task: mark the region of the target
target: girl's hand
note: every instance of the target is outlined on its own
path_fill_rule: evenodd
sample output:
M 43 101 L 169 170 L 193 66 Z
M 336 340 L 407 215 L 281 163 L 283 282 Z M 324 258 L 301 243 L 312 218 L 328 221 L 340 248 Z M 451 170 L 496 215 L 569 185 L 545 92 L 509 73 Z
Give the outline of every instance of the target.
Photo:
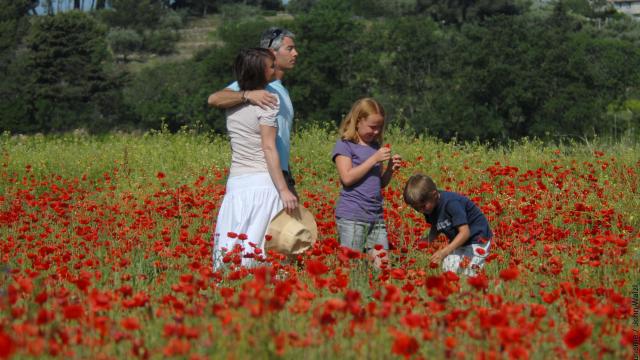
M 280 198 L 283 203 L 283 207 L 287 213 L 290 213 L 297 208 L 298 204 L 298 200 L 296 196 L 287 188 L 281 191 L 280 192 Z
M 381 147 L 373 156 L 376 161 L 376 162 L 380 162 L 384 161 L 392 159 L 391 158 L 391 152 L 390 148 L 385 147 Z
M 389 161 L 389 166 L 391 166 L 392 171 L 394 171 L 399 170 L 402 166 L 402 159 L 400 155 L 396 154 L 394 155 L 393 155 Z

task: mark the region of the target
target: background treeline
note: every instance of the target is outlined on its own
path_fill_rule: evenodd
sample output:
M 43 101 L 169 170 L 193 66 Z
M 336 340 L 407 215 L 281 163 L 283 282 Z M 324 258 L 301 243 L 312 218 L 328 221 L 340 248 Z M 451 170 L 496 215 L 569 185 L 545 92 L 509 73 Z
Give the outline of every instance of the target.
M 197 131 L 224 131 L 224 113 L 206 106 L 207 95 L 232 81 L 231 63 L 240 48 L 257 45 L 258 34 L 267 26 L 284 26 L 294 30 L 300 54 L 296 68 L 285 79 L 295 106 L 297 125 L 339 122 L 356 98 L 373 95 L 385 105 L 390 119 L 401 127 L 447 139 L 499 141 L 533 136 L 548 139 L 629 135 L 637 138 L 640 127 L 640 24 L 611 10 L 605 2 L 581 0 L 553 2 L 498 1 L 374 0 L 291 0 L 285 10 L 294 16 L 267 17 L 283 9 L 281 1 L 208 1 L 114 0 L 100 3 L 102 8 L 87 12 L 71 11 L 45 16 L 33 16 L 34 0 L 0 0 L 0 129 L 14 133 L 61 132 L 82 128 L 92 132 L 144 130 L 166 126 L 173 130 L 186 126 Z M 221 20 L 215 34 L 219 40 L 186 60 L 158 63 L 133 72 L 125 65 L 132 54 L 172 54 L 181 29 L 190 18 L 218 12 Z

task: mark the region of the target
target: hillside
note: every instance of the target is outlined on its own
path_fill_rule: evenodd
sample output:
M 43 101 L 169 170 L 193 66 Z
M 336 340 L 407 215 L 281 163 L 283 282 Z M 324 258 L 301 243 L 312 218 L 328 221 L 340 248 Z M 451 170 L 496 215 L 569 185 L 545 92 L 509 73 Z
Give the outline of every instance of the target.
M 176 53 L 168 55 L 145 55 L 131 56 L 132 61 L 125 65 L 129 71 L 136 72 L 145 67 L 154 65 L 165 62 L 183 61 L 191 58 L 199 51 L 207 47 L 215 45 L 222 45 L 222 41 L 217 34 L 217 29 L 223 24 L 224 20 L 223 16 L 219 14 L 214 14 L 203 17 L 188 17 L 186 26 L 178 31 L 180 35 L 180 39 L 176 45 Z M 274 22 L 285 19 L 290 19 L 292 15 L 285 13 L 280 13 L 274 16 L 265 17 L 266 20 Z

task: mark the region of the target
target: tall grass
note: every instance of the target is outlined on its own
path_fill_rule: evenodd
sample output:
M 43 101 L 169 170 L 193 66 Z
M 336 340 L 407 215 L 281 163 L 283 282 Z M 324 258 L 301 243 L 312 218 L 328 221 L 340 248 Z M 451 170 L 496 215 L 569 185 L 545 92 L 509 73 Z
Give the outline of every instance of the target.
M 40 337 L 59 339 L 60 328 L 83 332 L 100 345 L 90 345 L 74 339 L 68 346 L 75 357 L 90 358 L 102 353 L 122 359 L 131 355 L 135 344 L 142 342 L 153 358 L 160 358 L 172 337 L 165 334 L 164 326 L 179 324 L 199 330 L 199 337 L 190 341 L 189 355 L 224 357 L 291 358 L 388 358 L 395 335 L 389 329 L 398 329 L 422 340 L 419 355 L 428 358 L 459 355 L 464 351 L 494 351 L 506 358 L 502 331 L 517 331 L 513 320 L 478 338 L 463 326 L 448 328 L 456 311 L 468 312 L 468 325 L 473 331 L 479 311 L 512 311 L 508 317 L 516 318 L 533 304 L 542 304 L 548 313 L 528 337 L 536 344 L 529 354 L 534 359 L 568 355 L 561 339 L 574 324 L 578 309 L 596 334 L 601 330 L 607 334 L 594 336 L 579 349 L 593 357 L 609 343 L 620 344 L 626 318 L 606 318 L 599 306 L 609 306 L 610 290 L 629 297 L 632 285 L 638 283 L 637 267 L 640 261 L 638 234 L 640 145 L 634 141 L 548 144 L 535 140 L 524 140 L 501 146 L 478 143 L 445 142 L 392 127 L 385 135 L 385 142 L 407 162 L 384 193 L 389 235 L 397 247 L 390 256 L 392 269 L 405 271 L 402 276 L 390 277 L 388 271 L 376 272 L 362 262 L 344 268 L 336 253 L 322 254 L 322 248 L 308 258 L 324 262 L 331 268 L 324 280 L 337 281 L 342 270 L 347 280 L 347 288 L 317 287 L 317 279 L 307 274 L 303 266 L 293 273 L 294 293 L 284 309 L 252 317 L 250 308 L 234 307 L 242 296 L 272 296 L 272 284 L 251 291 L 253 276 L 210 278 L 210 232 L 224 187 L 225 171 L 230 161 L 230 147 L 225 135 L 155 132 L 140 135 L 114 134 L 96 137 L 79 133 L 56 136 L 0 136 L 0 214 L 5 217 L 18 203 L 22 218 L 2 224 L 0 235 L 5 243 L 15 242 L 15 247 L 0 244 L 0 257 L 11 272 L 0 276 L 4 288 L 31 273 L 30 264 L 41 258 L 70 257 L 33 276 L 37 293 L 45 288 L 55 298 L 66 285 L 74 300 L 89 303 L 94 299 L 74 286 L 85 261 L 92 260 L 92 290 L 115 295 L 124 286 L 150 294 L 150 305 L 124 310 L 115 300 L 112 308 L 99 313 L 114 321 L 111 336 L 122 336 L 120 340 L 101 340 L 89 322 L 61 319 L 40 327 Z M 485 267 L 490 287 L 477 292 L 462 278 L 457 289 L 445 300 L 422 283 L 441 274 L 428 266 L 431 250 L 418 250 L 413 242 L 425 223 L 403 204 L 401 194 L 404 181 L 416 171 L 432 175 L 440 188 L 463 192 L 482 206 L 499 238 L 491 251 L 499 257 Z M 332 208 L 341 187 L 330 155 L 338 135 L 333 128 L 309 127 L 296 133 L 292 142 L 292 166 L 301 200 L 317 215 L 324 245 L 335 239 Z M 333 300 L 345 299 L 345 289 L 358 290 L 363 306 L 375 303 L 376 311 L 363 310 L 370 321 L 350 334 L 350 314 L 334 312 L 335 324 L 327 328 L 319 318 Z M 34 302 L 34 295 L 22 294 L 16 304 L 8 305 L 0 292 L 0 334 L 35 319 L 41 306 Z M 60 217 L 51 210 L 51 198 L 60 196 L 59 188 L 73 187 L 79 192 L 68 201 L 69 213 Z M 420 329 L 406 327 L 400 320 L 410 312 L 425 314 L 434 322 Z M 191 295 L 179 292 L 184 274 L 192 274 L 206 282 Z M 572 283 L 581 295 L 562 291 L 563 300 L 546 305 L 540 298 L 543 291 L 564 290 Z M 125 317 L 139 318 L 141 329 L 125 332 L 117 325 Z M 501 281 L 501 270 L 514 266 L 520 268 L 521 276 L 512 282 Z M 273 337 L 286 332 L 289 345 L 285 353 L 279 353 Z M 228 326 L 215 311 L 216 306 L 226 307 L 234 321 Z M 312 292 L 308 310 L 296 312 L 304 291 Z M 392 301 L 382 300 L 394 287 L 403 289 Z M 223 298 L 220 289 L 229 287 L 236 292 L 229 300 Z M 455 353 L 444 344 L 447 337 L 456 337 Z M 96 229 L 97 239 L 87 240 L 82 231 Z M 65 301 L 45 303 L 58 313 Z M 607 243 L 609 237 L 629 241 L 628 245 Z M 586 307 L 591 295 L 596 297 L 596 306 Z M 613 356 L 629 354 L 615 346 Z M 556 239 L 557 231 L 568 232 L 568 236 Z M 308 337 L 307 345 L 291 345 Z M 406 284 L 415 285 L 415 290 L 404 290 Z M 17 353 L 26 357 L 29 351 L 22 349 Z M 446 310 L 435 310 L 439 305 L 446 304 Z M 23 306 L 26 315 L 16 316 Z M 597 259 L 602 265 L 589 265 Z

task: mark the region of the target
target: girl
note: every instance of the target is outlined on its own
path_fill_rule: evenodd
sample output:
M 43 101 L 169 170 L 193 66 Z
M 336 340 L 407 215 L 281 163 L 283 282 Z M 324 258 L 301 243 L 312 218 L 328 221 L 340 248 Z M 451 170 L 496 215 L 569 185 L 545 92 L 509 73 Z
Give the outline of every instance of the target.
M 234 70 L 244 101 L 239 105 L 227 110 L 227 128 L 230 138 L 232 154 L 230 172 L 226 187 L 226 192 L 219 211 L 214 236 L 214 269 L 218 269 L 225 263 L 231 262 L 244 266 L 253 266 L 264 251 L 264 238 L 270 220 L 284 207 L 288 212 L 297 207 L 297 198 L 289 189 L 282 173 L 276 147 L 277 119 L 278 107 L 265 109 L 248 103 L 245 96 L 246 91 L 262 89 L 273 79 L 275 72 L 273 53 L 266 49 L 255 48 L 244 50 L 235 58 Z
M 356 102 L 342 122 L 339 129 L 340 138 L 334 147 L 332 158 L 336 165 L 343 186 L 336 210 L 336 219 L 341 245 L 368 254 L 376 268 L 380 268 L 389 245 L 383 216 L 382 197 L 381 189 L 389 184 L 394 170 L 400 167 L 401 157 L 397 154 L 392 156 L 389 148 L 380 146 L 383 140 L 384 122 L 384 108 L 372 98 L 363 98 Z M 386 161 L 387 165 L 383 172 L 382 162 Z

